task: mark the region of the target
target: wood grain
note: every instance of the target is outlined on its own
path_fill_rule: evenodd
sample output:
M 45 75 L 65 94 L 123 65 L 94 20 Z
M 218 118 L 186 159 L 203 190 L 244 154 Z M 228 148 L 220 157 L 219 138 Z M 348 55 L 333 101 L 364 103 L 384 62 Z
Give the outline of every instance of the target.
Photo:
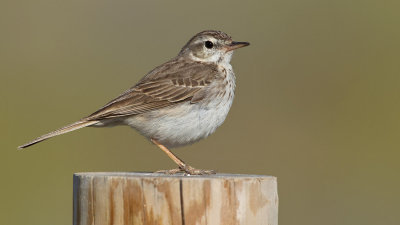
M 275 177 L 270 176 L 223 174 L 200 176 L 166 175 L 150 173 L 76 173 L 74 177 L 74 204 L 73 225 L 193 225 L 278 225 L 278 205 L 277 182 Z

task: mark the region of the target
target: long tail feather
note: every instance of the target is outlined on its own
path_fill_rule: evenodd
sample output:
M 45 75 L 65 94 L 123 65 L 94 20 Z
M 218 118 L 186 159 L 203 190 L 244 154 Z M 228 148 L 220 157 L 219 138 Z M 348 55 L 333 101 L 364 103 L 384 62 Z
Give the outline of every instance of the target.
M 38 143 L 52 137 L 60 135 L 66 133 L 85 127 L 92 125 L 97 123 L 99 121 L 80 121 L 76 122 L 61 128 L 47 134 L 41 136 L 37 138 L 32 141 L 18 147 L 18 149 L 22 149 Z

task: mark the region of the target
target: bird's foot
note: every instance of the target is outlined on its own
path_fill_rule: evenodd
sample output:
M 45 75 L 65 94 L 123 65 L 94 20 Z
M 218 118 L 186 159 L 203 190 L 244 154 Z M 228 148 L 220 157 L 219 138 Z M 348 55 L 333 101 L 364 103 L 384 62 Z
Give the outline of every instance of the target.
M 215 174 L 217 173 L 213 170 L 209 170 L 197 169 L 190 166 L 186 166 L 183 168 L 182 169 L 186 176 L 187 175 L 208 175 Z
M 187 176 L 194 175 L 206 175 L 215 174 L 217 173 L 213 170 L 209 170 L 197 169 L 190 166 L 186 166 L 178 168 L 169 170 L 164 170 L 156 171 L 156 173 L 161 173 L 169 175 L 180 173 L 182 173 Z
M 182 173 L 185 171 L 183 171 L 179 168 L 175 168 L 177 169 L 164 170 L 160 170 L 153 173 L 160 173 L 168 175 L 170 175 L 178 173 Z

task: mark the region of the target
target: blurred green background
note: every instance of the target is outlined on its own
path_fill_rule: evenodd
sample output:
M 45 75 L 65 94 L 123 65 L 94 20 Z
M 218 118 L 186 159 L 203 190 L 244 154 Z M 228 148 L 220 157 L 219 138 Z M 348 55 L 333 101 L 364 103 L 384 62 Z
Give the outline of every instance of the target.
M 218 29 L 230 34 L 236 41 L 251 41 L 251 46 L 237 51 L 232 61 L 237 77 L 236 97 L 228 118 L 215 134 L 197 144 L 174 150 L 178 155 L 196 167 L 216 169 L 220 172 L 274 175 L 278 177 L 280 201 L 280 225 L 351 225 L 400 224 L 400 162 L 400 65 L 399 61 L 400 39 L 400 1 L 295 0 L 241 1 L 167 1 L 55 0 L 21 1 L 1 0 L 0 5 L 0 70 L 1 118 L 0 169 L 1 173 L 0 210 L 0 224 L 60 225 L 72 223 L 72 176 L 74 172 L 89 171 L 152 171 L 176 167 L 163 153 L 136 132 L 127 127 L 103 129 L 87 128 L 52 139 L 23 151 L 17 151 L 15 147 L 40 135 L 88 115 L 134 84 L 151 69 L 176 55 L 189 38 L 197 32 L 207 29 Z

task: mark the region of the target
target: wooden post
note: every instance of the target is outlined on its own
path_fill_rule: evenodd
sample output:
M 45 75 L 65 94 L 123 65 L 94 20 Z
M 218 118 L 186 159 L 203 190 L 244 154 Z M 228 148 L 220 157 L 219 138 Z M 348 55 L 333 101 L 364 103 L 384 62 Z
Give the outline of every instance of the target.
M 271 176 L 224 174 L 197 176 L 167 175 L 152 173 L 80 173 L 74 174 L 74 198 L 73 225 L 204 225 L 278 225 L 278 206 L 277 183 L 276 178 Z

